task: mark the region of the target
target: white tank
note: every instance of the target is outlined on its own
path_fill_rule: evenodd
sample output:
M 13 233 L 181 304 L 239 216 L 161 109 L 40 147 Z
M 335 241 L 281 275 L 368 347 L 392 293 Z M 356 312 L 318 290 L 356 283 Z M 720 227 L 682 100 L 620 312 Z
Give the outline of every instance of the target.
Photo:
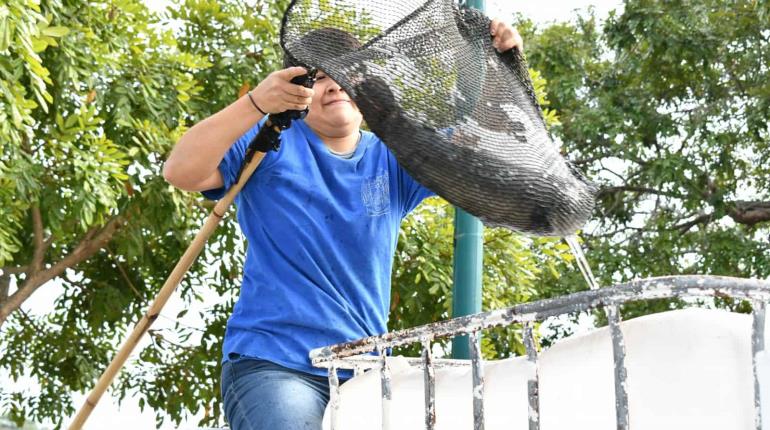
M 630 428 L 636 430 L 754 430 L 754 387 L 751 346 L 751 316 L 718 310 L 688 309 L 655 314 L 623 322 L 621 326 L 626 342 L 627 387 L 629 400 Z M 616 428 L 612 345 L 609 330 L 605 327 L 587 334 L 564 339 L 541 353 L 537 367 L 540 380 L 540 410 L 541 430 L 611 430 Z M 535 368 L 522 357 L 485 363 L 485 430 L 528 429 L 527 381 Z M 471 368 L 436 368 L 436 430 L 464 430 L 473 429 Z M 339 430 L 381 428 L 380 374 L 376 369 L 349 380 L 340 389 Z M 392 399 L 390 420 L 392 429 L 424 429 L 423 371 L 412 367 L 402 358 L 394 357 L 388 361 L 392 370 Z M 760 379 L 766 419 L 770 419 L 770 354 L 758 354 Z M 327 406 L 324 428 L 329 429 L 330 412 Z

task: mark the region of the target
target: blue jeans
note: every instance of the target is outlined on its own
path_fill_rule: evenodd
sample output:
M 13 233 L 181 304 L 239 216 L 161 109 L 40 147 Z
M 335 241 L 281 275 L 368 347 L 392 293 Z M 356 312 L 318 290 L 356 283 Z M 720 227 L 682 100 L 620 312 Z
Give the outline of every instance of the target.
M 325 408 L 329 400 L 329 387 L 327 378 L 309 374 L 280 366 L 272 362 L 240 356 L 225 362 L 222 367 L 221 383 L 225 416 L 232 430 L 320 430 Z

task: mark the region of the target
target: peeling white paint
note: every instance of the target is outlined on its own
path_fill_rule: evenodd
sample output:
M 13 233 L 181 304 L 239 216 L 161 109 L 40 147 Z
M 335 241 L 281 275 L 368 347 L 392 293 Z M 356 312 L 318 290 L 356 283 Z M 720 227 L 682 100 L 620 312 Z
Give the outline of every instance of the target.
M 763 429 L 770 429 L 770 350 L 767 350 L 757 353 L 755 359 L 756 361 L 757 375 L 759 383 L 759 389 L 761 404 L 761 414 L 763 426 Z

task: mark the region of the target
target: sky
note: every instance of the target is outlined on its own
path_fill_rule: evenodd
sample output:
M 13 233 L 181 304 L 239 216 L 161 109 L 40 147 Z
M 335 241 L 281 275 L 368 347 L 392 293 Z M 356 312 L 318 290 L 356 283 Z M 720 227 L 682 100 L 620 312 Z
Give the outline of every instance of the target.
M 487 16 L 508 20 L 514 13 L 518 12 L 540 25 L 552 22 L 567 21 L 574 17 L 577 11 L 585 11 L 589 6 L 593 6 L 598 18 L 603 19 L 608 15 L 610 10 L 622 8 L 622 2 L 618 0 L 541 0 L 533 1 L 511 0 L 486 0 Z M 155 429 L 155 414 L 148 410 L 140 412 L 137 403 L 127 398 L 120 407 L 106 394 L 100 401 L 85 425 L 85 430 L 105 429 L 120 430 Z M 44 286 L 23 307 L 33 314 L 41 313 L 50 308 L 56 295 L 56 286 Z M 184 306 L 175 295 L 167 305 L 161 317 L 152 328 L 160 328 L 164 325 L 170 325 L 173 317 Z M 198 419 L 192 419 L 178 427 L 168 423 L 162 425 L 161 430 L 193 430 Z M 154 10 L 161 10 L 165 8 L 166 0 L 145 0 L 149 7 Z M 79 409 L 86 395 L 73 395 L 75 407 Z M 9 383 L 5 375 L 0 374 L 0 382 Z M 138 354 L 139 348 L 133 352 L 134 357 Z M 148 341 L 145 336 L 144 345 Z M 193 315 L 194 311 L 187 314 Z M 194 320 L 188 323 L 194 324 Z
M 603 19 L 608 15 L 610 11 L 622 9 L 622 1 L 614 0 L 539 0 L 535 1 L 527 0 L 486 0 L 487 15 L 493 17 L 506 18 L 517 12 L 539 24 L 543 24 L 556 21 L 566 21 L 575 16 L 575 11 L 584 11 L 591 6 L 594 7 L 598 18 Z

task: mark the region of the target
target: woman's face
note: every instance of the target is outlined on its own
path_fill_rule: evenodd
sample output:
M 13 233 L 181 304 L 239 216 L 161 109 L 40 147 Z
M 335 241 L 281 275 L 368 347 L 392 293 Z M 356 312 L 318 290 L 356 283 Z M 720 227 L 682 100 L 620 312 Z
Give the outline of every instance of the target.
M 309 112 L 305 120 L 308 125 L 321 134 L 331 137 L 345 137 L 358 132 L 362 122 L 362 116 L 356 105 L 342 88 L 322 71 L 318 71 L 313 89 L 315 93 L 311 103 Z

